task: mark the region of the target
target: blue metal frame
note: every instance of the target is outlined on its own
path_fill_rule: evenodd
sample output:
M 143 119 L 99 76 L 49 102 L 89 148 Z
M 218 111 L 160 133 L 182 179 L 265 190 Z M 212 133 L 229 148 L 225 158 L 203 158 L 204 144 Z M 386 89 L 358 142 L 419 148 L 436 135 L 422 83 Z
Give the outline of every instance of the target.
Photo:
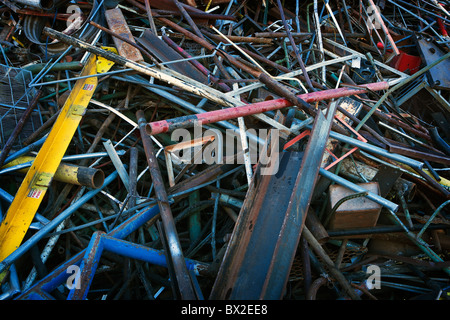
M 72 299 L 85 298 L 103 250 L 107 250 L 113 253 L 145 261 L 154 264 L 162 266 L 167 266 L 165 257 L 162 251 L 156 250 L 137 244 L 122 240 L 136 230 L 145 223 L 159 214 L 159 209 L 157 205 L 153 205 L 152 207 L 141 210 L 108 233 L 95 232 L 92 237 L 89 246 L 70 259 L 66 261 L 42 279 L 16 298 L 16 300 L 50 300 L 54 299 L 50 293 L 65 283 L 72 274 L 67 272 L 68 268 L 73 265 L 80 266 L 81 283 L 83 288 L 71 290 L 67 298 Z M 206 267 L 199 262 L 185 258 L 188 270 L 193 271 Z M 196 278 L 191 277 L 195 285 Z
M 103 252 L 106 251 L 133 259 L 137 259 L 143 261 L 163 267 L 167 267 L 167 262 L 165 254 L 163 251 L 151 248 L 124 240 L 112 237 L 103 232 L 95 232 L 86 250 L 80 265 L 80 270 L 79 287 L 74 286 L 71 290 L 67 298 L 69 300 L 85 300 L 89 292 L 89 289 L 92 282 Z M 198 263 L 189 259 L 185 259 L 188 270 L 196 270 Z

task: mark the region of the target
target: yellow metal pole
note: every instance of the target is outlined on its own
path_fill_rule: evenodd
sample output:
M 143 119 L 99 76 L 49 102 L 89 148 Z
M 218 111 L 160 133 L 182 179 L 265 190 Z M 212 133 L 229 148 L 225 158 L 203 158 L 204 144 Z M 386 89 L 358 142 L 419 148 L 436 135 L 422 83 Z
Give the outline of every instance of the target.
M 19 247 L 35 215 L 60 163 L 77 128 L 88 104 L 97 86 L 97 76 L 77 80 L 75 85 L 64 105 L 46 140 L 28 171 L 12 202 L 0 227 L 0 261 L 2 261 L 15 250 Z M 96 74 L 96 55 L 91 55 L 81 73 L 81 76 L 93 75 Z

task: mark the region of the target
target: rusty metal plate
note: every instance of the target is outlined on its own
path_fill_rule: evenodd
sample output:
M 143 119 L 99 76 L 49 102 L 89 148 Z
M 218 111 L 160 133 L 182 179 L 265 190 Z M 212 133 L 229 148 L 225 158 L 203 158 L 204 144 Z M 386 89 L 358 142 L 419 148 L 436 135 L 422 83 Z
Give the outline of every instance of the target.
M 171 62 L 179 60 L 185 60 L 182 55 L 181 55 L 173 49 L 165 42 L 160 39 L 149 30 L 146 30 L 141 37 L 137 39 L 140 45 L 141 45 L 150 52 L 156 57 L 163 62 Z M 188 61 L 179 61 L 181 62 L 167 64 L 166 66 L 171 69 L 205 84 L 207 84 L 208 80 L 206 76 L 202 73 Z
M 108 25 L 111 30 L 115 33 L 133 42 L 135 42 L 134 38 L 131 32 L 120 8 L 113 9 L 105 10 L 105 17 Z M 120 55 L 130 60 L 137 62 L 144 61 L 143 57 L 141 53 L 138 49 L 127 43 L 115 37 L 112 37 L 118 51 Z

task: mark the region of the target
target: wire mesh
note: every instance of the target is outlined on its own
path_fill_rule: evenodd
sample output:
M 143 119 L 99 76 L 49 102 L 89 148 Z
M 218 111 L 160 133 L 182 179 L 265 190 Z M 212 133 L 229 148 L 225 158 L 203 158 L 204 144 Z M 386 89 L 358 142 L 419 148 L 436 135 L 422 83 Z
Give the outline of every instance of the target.
M 8 139 L 17 125 L 20 119 L 36 93 L 36 88 L 27 86 L 32 80 L 32 73 L 27 70 L 4 65 L 0 63 L 0 148 L 3 148 Z M 41 112 L 38 103 L 13 145 L 13 148 L 19 148 L 23 147 L 23 141 L 33 132 L 43 124 Z

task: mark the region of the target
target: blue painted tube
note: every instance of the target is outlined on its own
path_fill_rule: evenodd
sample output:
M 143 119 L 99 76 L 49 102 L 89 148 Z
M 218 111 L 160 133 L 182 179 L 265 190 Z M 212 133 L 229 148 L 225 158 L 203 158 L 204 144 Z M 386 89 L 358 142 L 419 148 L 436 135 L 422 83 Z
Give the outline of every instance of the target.
M 17 271 L 14 264 L 10 268 L 10 283 L 9 281 L 10 286 L 9 290 L 0 295 L 0 300 L 7 300 L 8 298 L 13 296 L 20 292 L 20 283 L 18 277 Z
M 359 185 L 351 182 L 320 167 L 319 174 L 322 176 L 355 192 L 367 192 L 366 197 L 374 202 L 383 206 L 394 212 L 397 212 L 399 206 L 396 204 L 378 195 L 368 191 Z
M 66 281 L 71 274 L 67 273 L 68 267 L 72 265 L 80 266 L 81 262 L 86 251 L 86 249 L 84 249 L 58 267 L 30 288 L 16 299 L 34 299 L 34 293 L 51 292 L 54 290 L 60 285 Z M 159 213 L 159 209 L 157 205 L 145 209 L 137 213 L 119 225 L 107 234 L 117 239 L 123 239 Z M 105 183 L 106 183 L 109 177 L 105 179 Z
M 24 293 L 25 299 L 29 299 L 33 300 L 34 298 L 32 297 L 33 293 L 40 292 L 48 294 L 54 290 L 67 280 L 68 277 L 72 275 L 72 273 L 68 273 L 69 267 L 72 266 L 80 266 L 85 250 L 82 250 L 74 256 L 65 262 L 28 290 Z M 21 297 L 19 295 L 18 299 Z
M 159 208 L 155 203 L 153 206 L 144 210 L 139 213 L 134 215 L 125 221 L 114 229 L 109 232 L 108 235 L 117 239 L 123 239 L 135 231 L 146 222 L 152 218 L 159 214 Z
M 17 249 L 13 252 L 0 263 L 0 273 L 6 270 L 14 261 L 25 253 L 46 235 L 60 224 L 84 204 L 91 199 L 104 188 L 109 184 L 116 179 L 118 175 L 117 171 L 115 171 L 106 178 L 105 178 L 103 186 L 101 188 L 92 190 L 88 192 L 77 201 L 65 210 L 55 218 L 45 225 Z
M 0 200 L 2 200 L 10 204 L 13 201 L 14 197 L 4 190 L 0 188 Z
M 163 251 L 147 247 L 127 241 L 109 236 L 103 232 L 95 232 L 93 235 L 89 244 L 85 251 L 84 256 L 80 265 L 80 275 L 78 285 L 73 287 L 68 295 L 67 300 L 84 300 L 86 299 L 103 251 L 108 251 L 123 256 L 143 261 L 163 267 L 167 267 L 167 262 L 166 257 Z M 196 270 L 196 264 L 193 260 L 185 259 L 186 265 L 189 270 Z
M 74 287 L 70 291 L 67 300 L 85 300 L 86 298 L 96 270 L 100 261 L 101 255 L 105 247 L 105 242 L 103 238 L 104 233 L 100 232 L 95 232 L 93 235 L 89 244 L 85 251 L 85 253 L 80 266 L 80 275 L 78 280 L 75 280 Z
M 29 152 L 33 150 L 37 147 L 43 145 L 47 137 L 47 135 L 45 135 L 45 136 L 33 143 L 11 154 L 5 159 L 4 164 L 6 164 Z
M 163 267 L 167 267 L 167 262 L 166 257 L 163 251 L 144 246 L 138 244 L 104 235 L 103 238 L 103 243 L 104 249 L 116 254 L 143 261 Z M 195 270 L 197 263 L 193 260 L 185 258 L 186 264 L 188 270 Z

